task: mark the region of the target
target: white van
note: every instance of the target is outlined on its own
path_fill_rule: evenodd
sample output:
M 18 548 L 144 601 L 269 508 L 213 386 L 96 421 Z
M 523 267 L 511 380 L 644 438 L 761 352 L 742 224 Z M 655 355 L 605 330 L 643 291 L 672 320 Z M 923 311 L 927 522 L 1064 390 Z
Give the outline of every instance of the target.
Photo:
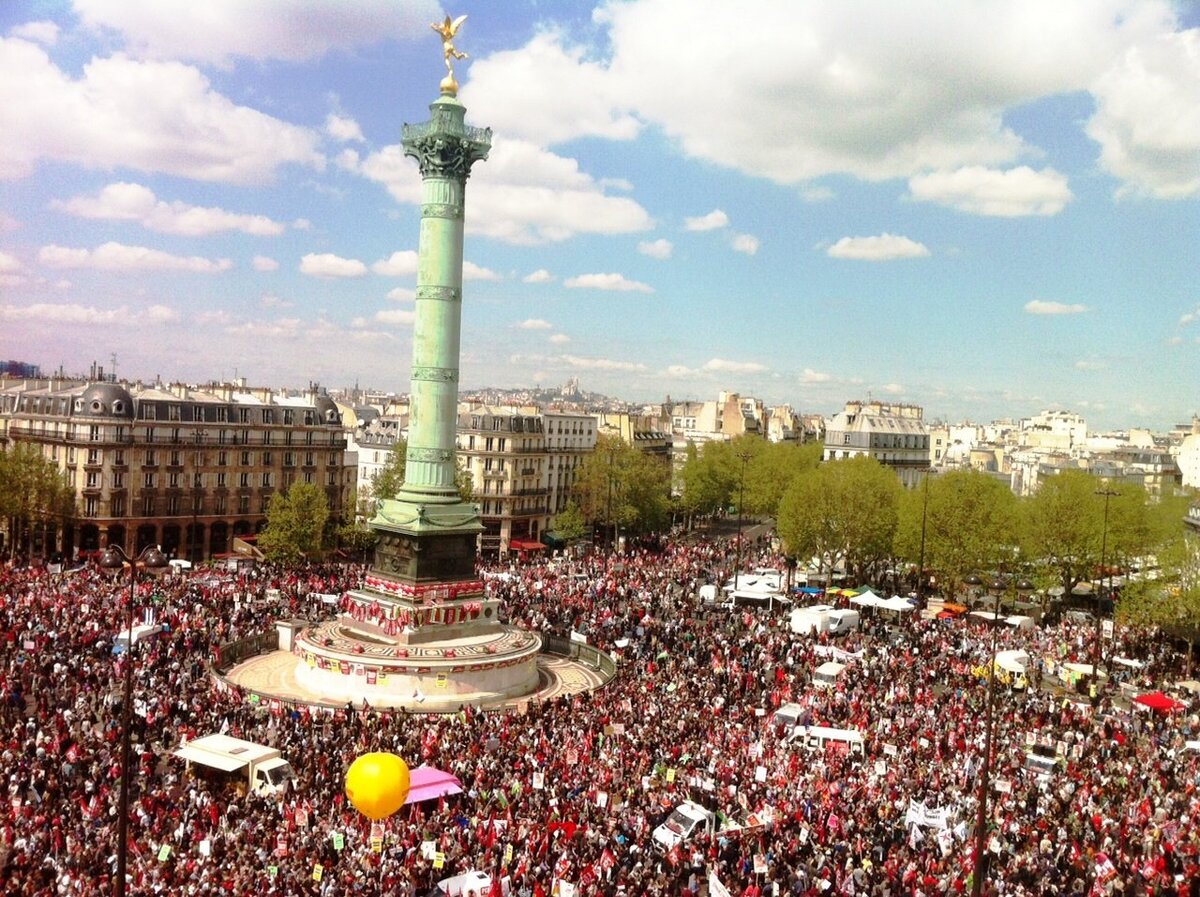
M 131 647 L 153 639 L 163 631 L 164 627 L 159 624 L 134 626 L 131 630 L 123 630 L 115 635 L 112 650 L 112 654 L 122 654 Z
M 795 728 L 804 714 L 804 709 L 800 704 L 794 703 L 786 703 L 779 707 L 774 713 L 773 720 L 776 726 L 781 727 L 786 733 L 791 733 Z
M 828 688 L 832 688 L 837 685 L 841 676 L 846 669 L 846 665 L 835 661 L 829 661 L 817 667 L 812 676 L 812 685 Z
M 858 730 L 818 726 L 796 727 L 789 740 L 798 742 L 811 750 L 823 753 L 829 750 L 842 750 L 859 760 L 865 756 L 865 744 L 862 733 Z
M 861 616 L 858 611 L 847 609 L 834 609 L 828 615 L 828 633 L 833 634 L 842 634 L 856 630 L 861 626 Z

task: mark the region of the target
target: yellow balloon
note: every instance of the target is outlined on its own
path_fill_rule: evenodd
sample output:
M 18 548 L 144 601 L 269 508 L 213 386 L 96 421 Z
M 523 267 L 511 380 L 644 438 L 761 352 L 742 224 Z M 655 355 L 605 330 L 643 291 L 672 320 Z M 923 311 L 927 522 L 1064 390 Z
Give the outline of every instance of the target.
M 352 804 L 366 817 L 372 820 L 381 820 L 391 816 L 404 805 L 410 789 L 410 776 L 408 766 L 402 758 L 394 754 L 385 752 L 375 752 L 362 755 L 353 761 L 346 774 L 345 792 Z

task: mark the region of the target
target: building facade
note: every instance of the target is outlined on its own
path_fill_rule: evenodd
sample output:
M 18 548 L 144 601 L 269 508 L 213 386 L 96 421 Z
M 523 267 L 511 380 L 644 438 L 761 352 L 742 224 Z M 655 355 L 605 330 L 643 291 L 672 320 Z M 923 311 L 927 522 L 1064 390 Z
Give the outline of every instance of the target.
M 167 555 L 197 561 L 231 551 L 234 537 L 254 535 L 265 528 L 270 497 L 297 482 L 317 483 L 328 497 L 331 521 L 340 519 L 353 482 L 353 471 L 344 467 L 346 443 L 336 405 L 314 388 L 299 395 L 227 384 L 197 388 L 179 384 L 147 386 L 113 382 L 23 381 L 0 386 L 0 442 L 10 445 L 21 442 L 40 446 L 44 456 L 62 471 L 77 494 L 77 516 L 57 532 L 41 534 L 41 544 L 30 546 L 36 553 L 73 555 L 117 544 L 131 555 L 150 545 L 159 545 Z
M 866 455 L 895 470 L 905 488 L 915 488 L 928 472 L 930 459 L 929 434 L 923 422 L 923 409 L 916 405 L 884 403 L 877 401 L 853 401 L 846 403 L 844 410 L 833 416 L 826 426 L 823 460 L 830 461 Z
M 543 414 L 545 442 L 547 453 L 547 498 L 550 518 L 566 509 L 583 463 L 595 450 L 598 429 L 595 416 L 583 412 L 549 411 Z

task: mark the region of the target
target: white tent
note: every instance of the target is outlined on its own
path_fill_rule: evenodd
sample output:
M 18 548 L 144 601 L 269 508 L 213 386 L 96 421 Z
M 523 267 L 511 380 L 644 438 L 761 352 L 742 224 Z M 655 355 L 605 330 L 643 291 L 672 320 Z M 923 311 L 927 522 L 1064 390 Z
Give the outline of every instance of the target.
M 881 602 L 878 606 L 885 609 L 898 612 L 911 612 L 915 610 L 915 606 L 906 598 L 897 595 L 889 598 Z
M 849 604 L 865 607 L 875 607 L 886 606 L 886 599 L 874 594 L 872 591 L 868 590 L 858 595 L 852 596 L 849 600 Z

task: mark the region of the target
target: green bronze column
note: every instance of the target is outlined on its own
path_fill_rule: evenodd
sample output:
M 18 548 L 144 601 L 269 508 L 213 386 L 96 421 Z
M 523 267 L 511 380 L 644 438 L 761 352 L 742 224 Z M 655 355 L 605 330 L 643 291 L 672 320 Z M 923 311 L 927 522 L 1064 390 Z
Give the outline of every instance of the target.
M 402 127 L 402 144 L 406 155 L 417 160 L 424 187 L 419 242 L 405 482 L 397 498 L 380 502 L 371 526 L 380 532 L 375 568 L 409 582 L 449 581 L 473 575 L 476 534 L 482 530 L 477 507 L 462 500 L 457 491 L 455 455 L 461 323 L 465 185 L 473 163 L 487 158 L 492 131 L 465 125 L 465 109 L 456 96 L 458 86 L 451 73 L 441 84 L 441 96 L 430 105 L 431 121 Z

